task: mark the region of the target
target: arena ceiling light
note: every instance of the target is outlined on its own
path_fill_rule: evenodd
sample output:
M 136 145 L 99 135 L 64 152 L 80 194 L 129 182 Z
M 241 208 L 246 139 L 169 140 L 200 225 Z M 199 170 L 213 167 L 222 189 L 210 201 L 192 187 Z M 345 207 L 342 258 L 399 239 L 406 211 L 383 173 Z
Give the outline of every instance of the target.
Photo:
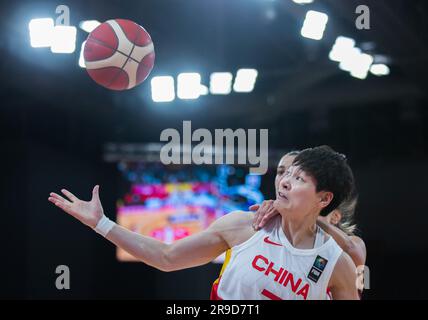
M 375 75 L 378 76 L 385 76 L 389 74 L 390 72 L 390 70 L 388 66 L 384 64 L 373 64 L 370 68 L 370 72 Z
M 333 61 L 340 62 L 345 59 L 348 55 L 352 54 L 352 50 L 355 46 L 355 42 L 356 41 L 351 38 L 343 37 L 344 36 L 339 36 L 336 40 L 329 54 L 329 59 Z
M 200 95 L 208 95 L 209 91 L 208 87 L 204 85 L 201 85 L 200 88 Z
M 76 36 L 77 32 L 76 27 L 72 26 L 57 25 L 54 28 L 52 35 L 51 51 L 54 53 L 72 53 L 75 51 L 76 43 Z
M 368 54 L 363 53 L 359 55 L 355 64 L 350 72 L 351 76 L 356 77 L 354 78 L 364 79 L 367 77 L 368 73 L 373 62 L 373 58 L 372 56 Z
M 299 4 L 309 4 L 313 2 L 313 0 L 293 0 L 294 3 Z
M 84 41 L 82 42 L 84 43 L 82 43 L 80 52 L 79 57 L 79 61 L 78 63 L 81 68 L 86 68 L 85 62 L 83 54 L 85 45 L 86 44 L 86 40 Z
M 41 18 L 37 19 L 32 19 L 29 23 L 30 42 L 32 47 L 36 48 L 45 47 L 50 47 L 52 42 L 52 35 L 54 27 L 54 23 L 53 19 L 49 18 Z
M 357 48 L 353 48 L 348 56 L 340 62 L 339 67 L 341 69 L 349 72 L 353 76 L 360 79 L 365 79 L 370 68 L 373 62 L 373 58 L 371 55 L 367 54 L 361 52 L 361 49 Z
M 152 100 L 155 102 L 169 102 L 174 101 L 175 97 L 174 78 L 170 76 L 156 76 L 151 79 L 151 90 Z
M 234 83 L 233 88 L 234 92 L 249 92 L 253 91 L 258 73 L 257 70 L 253 69 L 239 69 L 237 72 Z
M 229 72 L 215 72 L 210 75 L 210 90 L 211 94 L 215 94 L 224 95 L 230 94 L 230 93 L 232 89 L 232 81 L 233 77 L 231 73 Z
M 94 20 L 84 20 L 86 21 L 82 21 L 79 23 L 79 27 L 83 30 L 89 33 L 91 32 L 102 23 L 98 22 L 100 21 Z
M 319 40 L 322 39 L 328 20 L 328 15 L 324 13 L 312 10 L 311 10 L 306 13 L 306 15 L 301 31 L 301 35 L 304 37 L 315 40 Z
M 353 47 L 347 51 L 347 55 L 343 56 L 339 64 L 339 67 L 341 70 L 350 72 L 358 62 L 358 56 L 362 54 L 361 49 L 357 48 L 358 47 Z
M 178 98 L 183 99 L 196 99 L 200 97 L 201 91 L 201 75 L 198 73 L 180 73 L 177 78 L 177 94 Z

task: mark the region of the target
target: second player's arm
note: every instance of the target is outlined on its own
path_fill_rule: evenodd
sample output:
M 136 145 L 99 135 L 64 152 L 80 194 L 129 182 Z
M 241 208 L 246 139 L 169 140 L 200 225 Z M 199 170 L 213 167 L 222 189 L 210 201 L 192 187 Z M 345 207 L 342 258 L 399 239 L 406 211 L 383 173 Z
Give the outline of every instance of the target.
M 365 264 L 366 256 L 366 248 L 364 243 L 362 239 L 356 236 L 350 236 L 341 230 L 336 226 L 325 222 L 318 218 L 317 224 L 334 239 L 337 243 L 352 259 L 356 266 L 361 266 Z

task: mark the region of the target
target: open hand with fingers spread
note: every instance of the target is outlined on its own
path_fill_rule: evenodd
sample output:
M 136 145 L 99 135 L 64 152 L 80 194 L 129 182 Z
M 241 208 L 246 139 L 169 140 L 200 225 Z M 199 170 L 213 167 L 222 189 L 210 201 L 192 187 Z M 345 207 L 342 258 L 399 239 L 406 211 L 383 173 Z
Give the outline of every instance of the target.
M 253 205 L 249 207 L 249 210 L 254 211 L 256 211 L 253 221 L 253 228 L 256 230 L 263 228 L 268 221 L 273 217 L 279 214 L 273 206 L 274 200 L 265 200 L 261 205 L 257 204 Z
M 68 198 L 63 198 L 62 196 L 52 192 L 48 200 L 60 208 L 64 211 L 77 219 L 86 225 L 94 229 L 104 214 L 101 202 L 99 196 L 99 187 L 97 184 L 93 189 L 92 195 L 92 199 L 89 201 L 84 201 L 79 199 L 65 188 L 60 191 Z

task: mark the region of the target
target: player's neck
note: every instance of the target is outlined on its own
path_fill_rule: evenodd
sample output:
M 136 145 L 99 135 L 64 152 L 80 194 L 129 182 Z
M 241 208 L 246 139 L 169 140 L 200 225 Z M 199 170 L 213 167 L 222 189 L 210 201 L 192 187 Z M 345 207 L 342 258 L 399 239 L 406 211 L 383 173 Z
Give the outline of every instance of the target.
M 303 218 L 298 218 L 282 217 L 282 230 L 290 243 L 294 247 L 300 249 L 311 249 L 314 247 L 314 243 L 316 234 L 316 217 L 307 216 Z

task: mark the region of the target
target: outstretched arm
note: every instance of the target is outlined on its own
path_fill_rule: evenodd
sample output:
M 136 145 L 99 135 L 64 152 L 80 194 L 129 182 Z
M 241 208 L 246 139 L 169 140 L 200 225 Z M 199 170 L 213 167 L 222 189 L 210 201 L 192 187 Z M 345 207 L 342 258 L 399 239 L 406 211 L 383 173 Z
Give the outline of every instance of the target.
M 205 264 L 211 261 L 228 249 L 228 245 L 223 238 L 219 228 L 222 221 L 217 221 L 205 230 L 198 233 L 179 240 L 169 245 L 153 238 L 141 235 L 116 224 L 107 235 L 106 238 L 117 246 L 123 249 L 141 261 L 160 270 L 168 272 L 197 266 Z
M 243 219 L 249 221 L 240 213 L 231 213 L 219 219 L 213 223 L 206 230 L 175 242 L 169 245 L 157 240 L 131 231 L 116 224 L 114 224 L 113 228 L 107 233 L 106 238 L 117 246 L 126 251 L 141 261 L 158 269 L 164 271 L 171 271 L 188 268 L 205 264 L 211 261 L 229 248 L 237 238 L 236 236 L 242 228 Z M 51 193 L 48 200 L 66 212 L 91 228 L 95 228 L 100 220 L 104 217 L 104 213 L 99 196 L 99 186 L 94 186 L 92 198 L 90 201 L 83 201 L 79 199 L 70 192 L 62 188 L 61 192 L 69 199 L 66 199 L 55 193 Z

